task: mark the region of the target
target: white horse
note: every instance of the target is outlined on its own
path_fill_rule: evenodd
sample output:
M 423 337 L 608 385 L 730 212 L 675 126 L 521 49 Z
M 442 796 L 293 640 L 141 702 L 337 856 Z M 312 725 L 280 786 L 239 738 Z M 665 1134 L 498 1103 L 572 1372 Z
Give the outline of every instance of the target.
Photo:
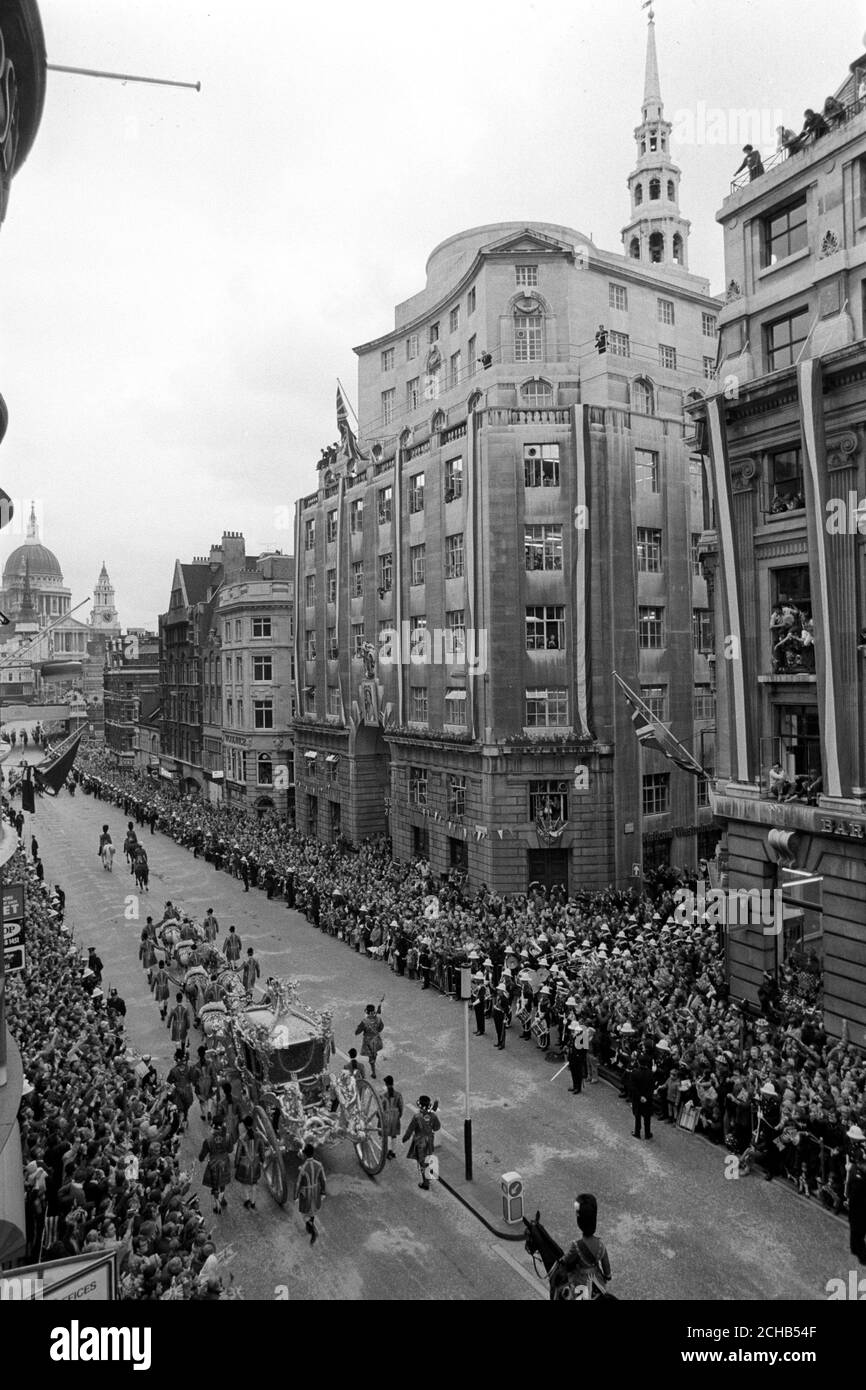
M 104 869 L 111 872 L 113 867 L 113 861 L 115 853 L 115 846 L 108 840 L 103 846 L 101 853 L 102 860 Z

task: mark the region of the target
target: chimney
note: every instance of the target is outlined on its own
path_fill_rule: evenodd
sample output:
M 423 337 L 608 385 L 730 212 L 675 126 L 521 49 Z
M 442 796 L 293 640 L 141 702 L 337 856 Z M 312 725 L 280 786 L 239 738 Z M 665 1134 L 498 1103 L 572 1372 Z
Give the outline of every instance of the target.
M 223 533 L 221 546 L 224 569 L 226 576 L 237 574 L 244 569 L 245 555 L 245 541 L 242 533 L 227 531 Z

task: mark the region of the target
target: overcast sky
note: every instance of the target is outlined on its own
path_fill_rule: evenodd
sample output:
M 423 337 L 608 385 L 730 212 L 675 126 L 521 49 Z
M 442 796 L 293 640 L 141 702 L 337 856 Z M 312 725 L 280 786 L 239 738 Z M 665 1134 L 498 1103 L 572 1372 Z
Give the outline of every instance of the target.
M 391 329 L 394 304 L 423 288 L 425 260 L 437 242 L 469 225 L 526 218 L 570 224 L 607 249 L 620 250 L 643 82 L 647 20 L 638 0 L 446 0 L 411 6 L 400 0 L 302 5 L 293 0 L 40 0 L 49 62 L 201 82 L 201 93 L 49 73 L 44 119 L 28 162 L 15 181 L 0 241 L 0 384 L 11 418 L 0 456 L 0 485 L 15 499 L 39 498 L 45 518 L 43 540 L 57 553 L 75 602 L 89 595 L 105 558 L 124 625 L 152 625 L 167 606 L 174 560 L 204 553 L 225 529 L 244 531 L 249 552 L 274 544 L 291 550 L 291 532 L 277 530 L 278 512 L 315 487 L 318 450 L 335 437 L 334 386 L 340 376 L 357 406 L 354 346 Z M 820 106 L 862 50 L 863 5 L 848 0 L 821 6 L 785 0 L 657 0 L 656 25 L 663 96 L 682 172 L 681 208 L 692 221 L 690 268 L 723 288 L 722 240 L 714 217 L 741 156 L 736 110 L 754 109 L 772 145 L 775 116 L 800 129 L 804 106 Z M 18 542 L 12 525 L 0 534 L 0 562 Z M 732 138 L 720 144 L 719 108 Z

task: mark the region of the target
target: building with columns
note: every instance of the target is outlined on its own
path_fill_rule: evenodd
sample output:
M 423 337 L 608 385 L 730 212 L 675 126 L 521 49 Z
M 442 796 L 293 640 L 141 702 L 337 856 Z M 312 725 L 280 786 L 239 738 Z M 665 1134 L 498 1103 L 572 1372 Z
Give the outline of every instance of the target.
M 766 889 L 781 896 L 780 921 L 727 933 L 732 995 L 755 1000 L 763 974 L 795 956 L 822 981 L 825 1027 L 838 1036 L 847 1021 L 854 1041 L 863 1042 L 866 1023 L 866 231 L 863 196 L 866 185 L 866 59 L 863 54 L 851 66 L 836 94 L 844 113 L 826 132 L 790 155 L 767 159 L 762 177 L 736 180 L 717 217 L 724 231 L 727 296 L 721 315 L 720 389 L 693 411 L 707 470 L 708 510 L 700 550 L 710 583 L 717 641 L 718 743 L 713 805 L 725 833 L 730 888 Z
M 296 816 L 299 829 L 326 838 L 390 834 L 397 859 L 425 855 L 436 872 L 460 871 L 498 891 L 521 892 L 533 879 L 579 886 L 626 885 L 658 861 L 693 865 L 714 845 L 707 785 L 639 746 L 612 671 L 618 672 L 707 767 L 713 756 L 712 631 L 697 549 L 703 518 L 702 478 L 686 440 L 686 406 L 715 376 L 719 302 L 688 268 L 689 223 L 679 212 L 679 171 L 670 159 L 652 21 L 648 33 L 646 81 L 622 252 L 606 251 L 568 225 L 520 220 L 469 229 L 445 240 L 429 256 L 425 289 L 396 307 L 393 329 L 359 347 L 359 413 L 364 462 L 338 457 L 296 511 Z

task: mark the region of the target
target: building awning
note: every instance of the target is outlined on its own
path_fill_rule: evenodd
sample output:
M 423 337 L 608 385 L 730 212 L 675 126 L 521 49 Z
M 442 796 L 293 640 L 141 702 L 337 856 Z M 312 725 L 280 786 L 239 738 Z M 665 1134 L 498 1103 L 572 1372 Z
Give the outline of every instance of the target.
M 318 759 L 318 753 L 309 749 L 304 755 L 305 760 L 312 762 Z
M 339 759 L 338 755 L 332 754 L 327 755 L 325 759 L 326 763 L 330 764 L 334 764 L 338 763 Z

